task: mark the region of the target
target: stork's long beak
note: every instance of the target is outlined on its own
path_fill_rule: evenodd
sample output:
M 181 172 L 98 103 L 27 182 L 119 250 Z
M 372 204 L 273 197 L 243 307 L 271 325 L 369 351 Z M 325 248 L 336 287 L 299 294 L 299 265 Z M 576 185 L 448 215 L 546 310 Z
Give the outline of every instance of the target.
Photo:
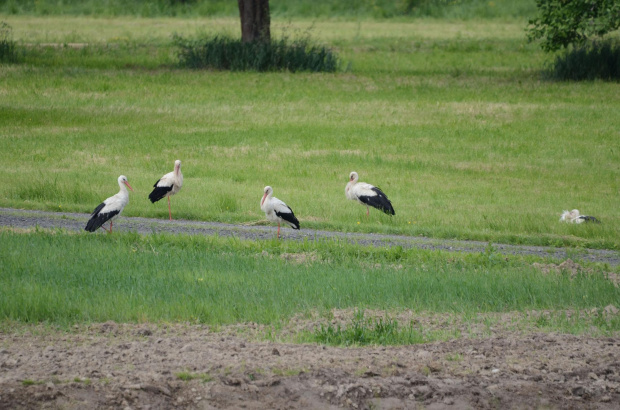
M 129 181 L 123 181 L 123 182 L 133 193 L 133 190 L 129 183 L 127 182 Z
M 268 194 L 266 192 L 263 196 L 262 200 L 261 201 L 261 207 L 264 203 L 264 199 L 265 200 Z

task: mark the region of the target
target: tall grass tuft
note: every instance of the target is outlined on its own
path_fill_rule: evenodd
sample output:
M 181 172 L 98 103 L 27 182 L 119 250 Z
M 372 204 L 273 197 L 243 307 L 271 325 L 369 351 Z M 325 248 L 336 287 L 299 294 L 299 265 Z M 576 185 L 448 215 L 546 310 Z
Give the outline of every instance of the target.
M 7 62 L 11 63 L 17 61 L 17 52 L 15 43 L 12 37 L 12 27 L 5 22 L 0 22 L 0 62 Z
M 595 41 L 585 45 L 572 48 L 568 50 L 556 58 L 551 71 L 550 76 L 555 79 L 560 80 L 572 80 L 576 81 L 600 79 L 605 80 L 620 80 L 620 43 L 609 39 L 604 41 Z
M 243 71 L 257 71 L 262 72 L 287 70 L 293 72 L 301 71 L 322 72 L 333 72 L 337 69 L 339 61 L 337 55 L 329 49 L 323 46 L 312 45 L 307 37 L 295 40 L 284 38 L 267 42 L 244 43 L 240 40 L 222 36 L 216 36 L 193 40 L 174 35 L 174 42 L 180 49 L 178 54 L 180 66 L 189 68 L 198 69 L 206 68 L 220 70 Z
M 443 335 L 435 334 L 425 334 L 423 329 L 412 322 L 407 326 L 399 326 L 399 323 L 395 320 L 386 316 L 385 318 L 365 318 L 363 310 L 358 310 L 350 326 L 345 326 L 328 324 L 328 325 L 321 324 L 321 326 L 313 332 L 302 335 L 301 339 L 306 342 L 312 342 L 334 346 L 355 346 L 378 345 L 405 345 L 426 343 L 437 340 Z M 453 332 L 449 334 L 453 337 Z

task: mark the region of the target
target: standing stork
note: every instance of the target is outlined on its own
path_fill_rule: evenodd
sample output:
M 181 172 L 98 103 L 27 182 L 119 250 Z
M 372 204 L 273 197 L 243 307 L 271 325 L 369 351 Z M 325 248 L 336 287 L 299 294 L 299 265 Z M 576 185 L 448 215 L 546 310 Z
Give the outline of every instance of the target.
M 269 221 L 278 223 L 277 237 L 280 238 L 280 223 L 286 223 L 294 229 L 300 229 L 300 225 L 291 208 L 278 198 L 273 197 L 273 190 L 271 186 L 266 186 L 264 189 L 264 193 L 260 205 L 262 211 L 264 211 L 266 216 Z
M 346 185 L 345 192 L 346 197 L 350 200 L 355 200 L 367 207 L 367 217 L 369 214 L 369 205 L 389 215 L 395 215 L 395 212 L 390 201 L 381 189 L 370 184 L 362 182 L 358 182 L 359 178 L 357 172 L 351 172 L 350 175 L 348 184 Z
M 133 191 L 133 190 L 128 181 L 126 176 L 122 175 L 118 177 L 118 183 L 121 190 L 113 196 L 108 198 L 95 208 L 90 219 L 87 223 L 85 230 L 89 232 L 94 232 L 98 229 L 101 228 L 110 233 L 112 232 L 113 220 L 115 218 L 121 213 L 129 201 L 129 195 L 127 187 Z M 106 229 L 103 225 L 106 221 L 110 221 L 109 229 Z
M 162 177 L 153 185 L 154 189 L 149 195 L 149 200 L 153 203 L 160 200 L 165 197 L 168 197 L 169 216 L 169 220 L 172 220 L 171 213 L 170 196 L 171 196 L 179 192 L 183 184 L 183 176 L 181 170 L 181 161 L 176 159 L 174 166 L 174 171 L 166 174 Z

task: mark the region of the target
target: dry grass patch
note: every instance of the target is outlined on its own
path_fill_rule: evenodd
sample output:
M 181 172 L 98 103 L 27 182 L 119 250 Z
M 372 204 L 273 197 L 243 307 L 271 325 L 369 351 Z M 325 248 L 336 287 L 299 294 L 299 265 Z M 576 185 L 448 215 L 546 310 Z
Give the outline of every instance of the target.
M 601 273 L 591 268 L 587 268 L 569 259 L 559 264 L 555 264 L 551 263 L 549 264 L 533 263 L 532 266 L 539 270 L 544 274 L 556 274 L 569 273 L 571 280 L 580 275 L 592 275 L 601 274 Z M 620 286 L 620 275 L 612 272 L 603 272 L 602 275 L 611 281 L 616 287 Z
M 93 42 L 100 43 L 129 41 L 138 38 L 149 38 L 168 42 L 173 33 L 184 34 L 193 34 L 199 31 L 218 33 L 227 32 L 234 33 L 238 32 L 238 19 L 230 18 L 218 18 L 208 19 L 208 25 L 203 18 L 157 18 L 139 19 L 119 16 L 112 18 L 55 16 L 38 17 L 34 16 L 5 16 L 4 20 L 13 27 L 13 35 L 16 40 L 27 40 L 28 42 L 63 43 L 76 37 L 78 32 L 81 42 Z
M 424 334 L 446 339 L 473 339 L 493 337 L 506 337 L 510 335 L 554 331 L 570 333 L 583 331 L 576 323 L 587 323 L 591 325 L 583 325 L 584 329 L 594 324 L 601 325 L 601 320 L 609 323 L 620 319 L 620 309 L 611 304 L 603 308 L 597 308 L 577 310 L 539 311 L 522 311 L 478 313 L 472 316 L 466 314 L 452 313 L 421 312 L 410 310 L 394 311 L 370 309 L 363 310 L 363 317 L 371 323 L 388 318 L 396 322 L 402 327 L 412 325 Z M 360 315 L 360 309 L 334 309 L 327 312 L 315 311 L 308 314 L 294 316 L 281 331 L 280 336 L 283 340 L 294 339 L 296 335 L 306 332 L 314 332 L 326 325 L 344 328 L 350 327 Z M 595 328 L 589 328 L 592 332 Z
M 290 253 L 281 253 L 280 258 L 289 262 L 297 264 L 308 264 L 313 263 L 320 260 L 320 257 L 315 250 L 314 252 Z
M 487 102 L 489 103 L 477 102 L 452 102 L 442 104 L 437 108 L 441 111 L 454 113 L 468 117 L 475 116 L 483 116 L 495 119 L 510 120 L 515 120 L 515 113 L 522 117 L 524 113 L 533 113 L 541 108 L 536 104 L 519 104 L 497 103 Z

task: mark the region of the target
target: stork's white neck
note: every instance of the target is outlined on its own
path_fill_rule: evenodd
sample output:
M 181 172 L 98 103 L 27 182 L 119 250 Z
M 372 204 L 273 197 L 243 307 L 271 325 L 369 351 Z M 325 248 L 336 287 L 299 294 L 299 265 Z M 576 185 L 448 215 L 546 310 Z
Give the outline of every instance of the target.
M 128 192 L 127 186 L 124 184 L 122 180 L 119 180 L 118 182 L 120 189 L 119 193 L 120 193 L 123 195 L 129 195 Z

